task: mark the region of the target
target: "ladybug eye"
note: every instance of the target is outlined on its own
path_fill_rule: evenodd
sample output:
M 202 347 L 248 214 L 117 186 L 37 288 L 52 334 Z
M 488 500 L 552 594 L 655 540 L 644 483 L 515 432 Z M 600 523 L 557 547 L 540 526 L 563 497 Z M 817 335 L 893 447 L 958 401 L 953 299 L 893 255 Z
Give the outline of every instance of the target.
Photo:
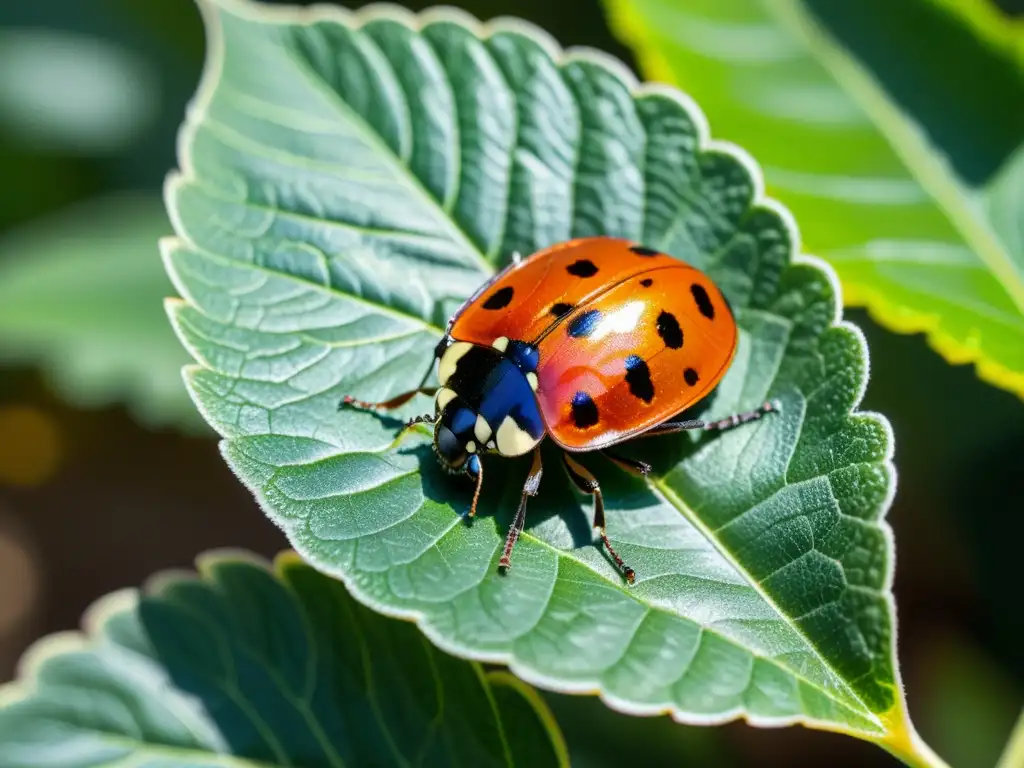
M 434 441 L 436 450 L 443 463 L 450 469 L 458 469 L 465 463 L 467 455 L 465 447 L 456 435 L 444 424 L 438 423 L 435 429 L 435 437 Z

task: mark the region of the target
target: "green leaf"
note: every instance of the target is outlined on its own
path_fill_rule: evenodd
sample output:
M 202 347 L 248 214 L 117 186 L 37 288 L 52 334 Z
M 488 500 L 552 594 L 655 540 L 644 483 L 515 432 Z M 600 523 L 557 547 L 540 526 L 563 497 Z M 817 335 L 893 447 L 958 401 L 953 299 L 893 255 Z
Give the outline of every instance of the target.
M 165 574 L 154 578 L 144 594 L 128 589 L 99 600 L 86 614 L 86 636 L 70 633 L 43 639 L 25 655 L 19 680 L 0 690 L 0 764 L 7 768 L 66 768 L 105 765 L 245 768 L 404 765 L 445 766 L 568 766 L 564 743 L 549 711 L 533 690 L 436 650 L 409 624 L 381 617 L 353 601 L 340 583 L 322 575 L 289 553 L 280 557 L 273 572 L 250 556 L 208 554 L 199 559 L 200 576 Z
M 158 199 L 131 194 L 122 194 L 86 202 L 37 221 L 0 239 L 0 362 L 41 364 L 56 390 L 76 405 L 95 407 L 124 399 L 138 418 L 148 424 L 176 424 L 189 431 L 206 429 L 195 413 L 178 373 L 187 356 L 183 354 L 161 311 L 161 302 L 172 287 L 156 256 L 158 239 L 167 232 L 169 220 Z
M 505 663 L 528 681 L 556 690 L 598 692 L 615 708 L 635 713 L 667 712 L 687 723 L 717 723 L 741 717 L 760 725 L 802 723 L 871 739 L 918 765 L 931 759 L 908 723 L 894 658 L 891 535 L 883 519 L 894 489 L 890 427 L 881 416 L 855 412 L 866 383 L 868 357 L 861 333 L 839 321 L 837 288 L 826 265 L 795 255 L 797 233 L 786 211 L 762 198 L 759 172 L 746 155 L 711 142 L 698 108 L 667 88 L 637 88 L 620 64 L 591 52 L 563 55 L 541 32 L 513 20 L 485 27 L 449 9 L 415 17 L 390 8 L 351 16 L 338 10 L 285 11 L 238 0 L 203 3 L 212 54 L 180 138 L 181 173 L 171 178 L 165 192 L 179 238 L 163 241 L 164 260 L 184 300 L 168 305 L 178 334 L 198 362 L 186 375 L 195 400 L 223 439 L 223 455 L 304 558 L 320 570 L 340 577 L 358 599 L 380 611 L 413 619 L 438 646 L 462 656 Z M 549 445 L 548 468 L 507 577 L 495 570 L 526 471 L 525 461 L 488 459 L 481 519 L 463 522 L 472 489 L 439 469 L 425 431 L 396 436 L 401 421 L 336 407 L 343 394 L 383 400 L 417 385 L 450 312 L 516 250 L 524 254 L 569 237 L 604 233 L 632 237 L 705 268 L 728 295 L 742 325 L 739 355 L 709 407 L 717 415 L 779 397 L 783 413 L 717 437 L 659 437 L 639 450 L 656 468 L 649 483 L 635 480 L 600 458 L 583 457 L 602 480 L 613 543 L 638 572 L 637 586 L 628 589 L 593 539 L 590 502 L 571 491 Z M 399 412 L 400 419 L 433 408 L 422 396 Z
M 1024 27 L 1009 24 L 987 0 L 865 0 L 855 3 L 832 0 L 606 0 L 612 26 L 634 49 L 647 76 L 680 85 L 706 109 L 721 136 L 747 147 L 763 164 L 768 192 L 790 208 L 800 223 L 807 248 L 836 267 L 849 303 L 867 306 L 876 319 L 897 332 L 925 331 L 931 344 L 952 363 L 974 362 L 980 378 L 1024 396 L 1024 246 L 1020 214 L 1024 200 Z

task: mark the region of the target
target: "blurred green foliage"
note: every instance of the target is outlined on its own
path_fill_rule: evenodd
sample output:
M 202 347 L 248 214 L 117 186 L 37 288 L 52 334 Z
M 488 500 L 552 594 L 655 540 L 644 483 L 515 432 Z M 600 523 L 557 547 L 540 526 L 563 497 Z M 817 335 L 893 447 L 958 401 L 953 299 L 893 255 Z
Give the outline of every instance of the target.
M 645 76 L 684 87 L 715 118 L 716 136 L 738 143 L 762 163 L 768 193 L 787 206 L 798 220 L 806 250 L 830 261 L 840 275 L 847 304 L 866 306 L 880 323 L 899 332 L 923 331 L 937 350 L 953 363 L 973 362 L 981 378 L 1024 397 L 1024 220 L 1024 60 L 1024 28 L 1000 19 L 986 0 L 861 0 L 605 0 L 615 27 L 634 46 Z
M 172 424 L 194 432 L 204 427 L 181 384 L 181 367 L 188 361 L 166 320 L 164 301 L 174 290 L 156 255 L 156 241 L 167 234 L 170 224 L 159 196 L 121 193 L 76 204 L 55 214 L 49 214 L 0 237 L 0 361 L 8 365 L 18 362 L 35 364 L 46 370 L 53 386 L 69 403 L 92 408 L 125 401 L 140 421 L 153 426 Z
M 1021 579 L 1016 559 L 1024 528 L 1024 480 L 1019 457 L 1024 454 L 1024 416 L 1018 400 L 979 382 L 970 369 L 946 364 L 916 336 L 900 337 L 882 331 L 861 311 L 846 314 L 866 331 L 872 354 L 872 377 L 865 404 L 886 414 L 893 421 L 901 488 L 891 515 L 898 543 L 896 591 L 900 609 L 900 640 L 912 710 L 924 737 L 953 759 L 987 759 L 998 752 L 1024 692 L 1024 612 L 1006 607 L 1019 605 Z M 65 125 L 52 137 L 26 134 L 30 116 L 0 119 L 0 168 L 6 183 L 0 186 L 0 234 L 62 210 L 65 206 L 122 192 L 154 199 L 174 159 L 175 136 L 202 65 L 203 35 L 194 4 L 183 0 L 37 0 L 0 4 L 1 40 L 69 38 L 110 48 L 109 62 L 144 61 L 137 79 L 147 90 L 140 105 L 119 104 L 133 123 L 102 141 L 75 141 L 75 125 Z M 718 729 L 690 729 L 661 718 L 635 720 L 614 714 L 597 701 L 547 694 L 580 765 L 622 764 L 648 752 L 652 765 L 687 763 L 697 765 L 891 765 L 872 748 L 827 735 L 798 731 L 755 731 L 739 725 Z M 483 18 L 510 13 L 536 22 L 564 45 L 588 44 L 633 63 L 631 54 L 610 34 L 597 0 L 462 0 L 456 4 Z M 26 362 L 0 372 L 0 401 L 51 402 Z M 95 528 L 87 542 L 99 567 L 118 568 L 127 545 L 112 528 Z M 57 503 L 27 495 L 18 499 L 27 516 L 54 506 L 71 516 L 79 512 L 73 496 Z M 150 542 L 132 544 L 150 572 L 164 564 L 159 529 Z M 108 410 L 95 417 L 97 430 L 125 430 L 124 421 Z M 205 450 L 205 442 L 166 443 L 167 452 Z M 17 253 L 0 254 L 0 275 L 17 268 Z M 961 741 L 954 731 L 977 718 L 987 718 Z M 10 110 L 22 88 L 3 88 L 4 110 Z M 44 517 L 39 536 L 49 528 L 59 537 L 61 524 Z M 132 512 L 144 510 L 157 499 L 140 496 Z M 1022 0 L 999 0 L 1008 10 L 1024 10 Z M 84 605 L 66 605 L 61 616 L 75 615 Z M 419 0 L 404 4 L 417 10 L 433 4 Z M 969 706 L 973 717 L 956 719 Z M 127 432 L 125 440 L 139 439 L 139 433 Z M 131 583 L 117 570 L 118 583 Z M 0 501 L 12 496 L 1 487 Z M 240 529 L 239 543 L 251 535 Z M 717 116 L 708 113 L 714 131 Z

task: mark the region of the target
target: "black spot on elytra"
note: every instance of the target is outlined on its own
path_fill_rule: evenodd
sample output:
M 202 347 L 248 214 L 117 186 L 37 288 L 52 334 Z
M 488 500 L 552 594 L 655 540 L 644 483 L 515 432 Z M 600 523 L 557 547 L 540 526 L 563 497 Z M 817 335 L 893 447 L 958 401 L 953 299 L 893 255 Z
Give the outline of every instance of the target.
M 514 290 L 512 286 L 506 286 L 493 293 L 482 305 L 484 309 L 491 310 L 497 310 L 502 309 L 508 306 L 513 298 Z
M 657 333 L 663 340 L 666 346 L 672 349 L 680 349 L 683 345 L 683 333 L 679 324 L 674 315 L 666 311 L 662 311 L 657 318 Z
M 699 379 L 698 373 L 695 369 L 691 368 L 686 368 L 683 375 L 686 383 L 690 386 L 694 386 L 698 383 Z
M 698 308 L 701 314 L 709 319 L 713 319 L 715 315 L 715 311 L 707 292 L 704 287 L 694 282 L 691 286 L 691 292 Z
M 630 251 L 640 256 L 651 257 L 659 255 L 659 251 L 641 245 L 637 245 L 629 248 Z
M 653 284 L 653 280 L 649 278 L 645 278 L 640 281 L 641 286 L 645 287 L 649 287 Z
M 584 392 L 577 392 L 573 397 L 571 403 L 571 410 L 573 422 L 577 428 L 582 429 L 595 425 L 599 419 L 599 413 L 596 405 L 590 396 Z
M 643 359 L 636 355 L 631 355 L 625 360 L 626 374 L 625 379 L 632 395 L 648 403 L 653 399 L 655 392 L 648 365 Z
M 553 305 L 550 310 L 550 314 L 558 318 L 563 317 L 574 309 L 574 305 L 560 302 Z
M 574 338 L 587 337 L 592 334 L 601 318 L 602 314 L 599 310 L 593 309 L 582 313 L 573 319 L 568 326 L 568 334 Z
M 594 263 L 586 259 L 582 259 L 574 262 L 565 268 L 569 274 L 583 278 L 591 277 L 597 273 L 598 269 Z

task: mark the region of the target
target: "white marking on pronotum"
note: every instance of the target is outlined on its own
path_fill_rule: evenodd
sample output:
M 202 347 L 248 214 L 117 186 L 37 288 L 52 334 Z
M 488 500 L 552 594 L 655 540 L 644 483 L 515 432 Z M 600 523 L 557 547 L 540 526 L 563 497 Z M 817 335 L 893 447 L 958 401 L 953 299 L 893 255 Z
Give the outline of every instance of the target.
M 509 342 L 508 337 L 502 336 L 497 338 L 492 342 L 492 346 L 496 349 L 501 352 L 505 352 L 508 346 Z
M 439 412 L 443 411 L 449 402 L 456 397 L 456 393 L 453 390 L 443 387 L 439 388 L 435 396 L 436 410 Z
M 496 440 L 498 452 L 505 456 L 518 456 L 526 453 L 536 446 L 539 441 L 535 439 L 518 425 L 511 416 L 505 416 L 496 433 Z
M 455 371 L 459 360 L 471 349 L 473 345 L 467 342 L 456 342 L 447 348 L 440 359 L 438 366 L 438 377 L 439 381 L 443 386 L 451 377 Z
M 476 442 L 472 440 L 466 443 L 466 448 L 467 452 L 472 453 L 476 453 L 477 448 Z
M 530 386 L 532 390 L 536 391 L 538 387 L 538 379 L 537 374 L 531 371 L 532 372 L 527 372 L 526 377 Z
M 492 428 L 482 415 L 478 414 L 477 417 L 474 429 L 474 433 L 477 439 L 483 444 L 487 442 L 491 436 L 492 432 Z

